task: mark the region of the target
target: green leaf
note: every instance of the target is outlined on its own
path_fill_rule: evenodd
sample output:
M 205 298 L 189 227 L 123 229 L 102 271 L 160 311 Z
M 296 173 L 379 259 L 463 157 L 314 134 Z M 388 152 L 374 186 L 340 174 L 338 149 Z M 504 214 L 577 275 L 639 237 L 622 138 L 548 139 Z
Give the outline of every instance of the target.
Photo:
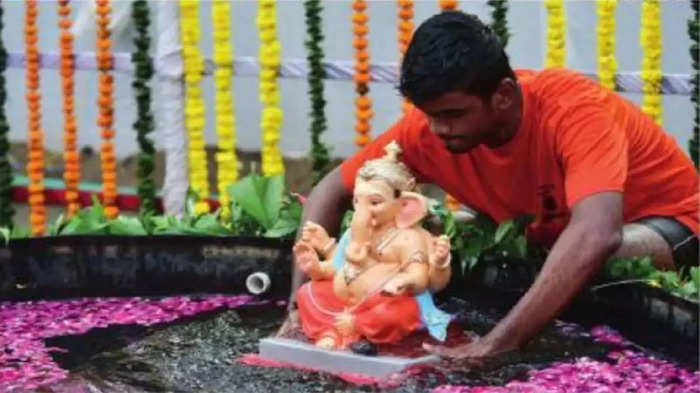
M 692 267 L 689 273 L 691 280 L 698 289 L 699 293 L 700 291 L 700 268 L 698 267 Z
M 0 230 L 0 234 L 4 240 L 5 241 L 5 245 L 7 245 L 9 244 L 11 232 L 9 228 L 5 227 L 1 227 Z
M 141 222 L 138 218 L 134 217 L 119 216 L 116 220 L 112 220 L 108 225 L 109 233 L 115 235 L 128 235 L 132 236 L 147 235 L 147 233 L 144 227 Z
M 521 258 L 525 258 L 527 255 L 527 241 L 525 235 L 520 235 L 522 236 L 517 237 L 514 241 L 517 252 L 517 256 Z
M 508 220 L 501 223 L 500 223 L 498 227 L 494 236 L 494 240 L 495 244 L 497 244 L 501 242 L 509 233 L 513 228 L 514 226 L 514 221 L 512 220 Z
M 292 218 L 287 217 L 283 217 L 276 221 L 275 225 L 270 229 L 265 232 L 263 236 L 268 237 L 276 238 L 283 237 L 290 234 L 295 232 L 299 227 L 299 221 Z
M 680 279 L 678 275 L 674 272 L 670 271 L 666 271 L 662 272 L 658 271 L 652 274 L 651 274 L 649 278 L 659 283 L 662 288 L 672 291 L 680 287 Z
M 97 224 L 99 222 L 105 219 L 104 213 L 104 209 L 102 205 L 95 194 L 92 194 L 91 199 L 92 197 L 92 205 L 89 211 L 88 219 L 93 223 Z
M 696 298 L 699 292 L 698 288 L 697 288 L 693 282 L 687 282 L 679 288 L 678 288 L 677 292 L 682 296 L 689 298 Z
M 54 236 L 58 235 L 62 226 L 65 222 L 65 218 L 63 214 L 60 214 L 56 221 L 49 226 L 49 228 L 48 232 L 50 236 Z
M 241 207 L 245 212 L 255 218 L 258 223 L 267 230 L 272 229 L 279 215 L 284 187 L 284 180 L 282 176 L 265 177 L 255 174 L 247 176 L 237 183 L 229 187 L 229 192 L 232 197 Z
M 30 237 L 31 232 L 29 228 L 24 227 L 14 226 L 12 229 L 10 237 L 12 239 L 25 238 Z
M 198 195 L 192 188 L 188 188 L 186 196 L 185 207 L 185 215 L 184 219 L 186 220 L 192 218 L 196 216 L 196 203 L 199 199 Z
M 79 234 L 80 229 L 83 225 L 84 220 L 81 215 L 76 215 L 71 219 L 61 231 L 60 233 L 66 235 Z
M 198 234 L 209 235 L 224 235 L 230 232 L 220 223 L 217 214 L 204 214 L 197 220 L 192 229 Z

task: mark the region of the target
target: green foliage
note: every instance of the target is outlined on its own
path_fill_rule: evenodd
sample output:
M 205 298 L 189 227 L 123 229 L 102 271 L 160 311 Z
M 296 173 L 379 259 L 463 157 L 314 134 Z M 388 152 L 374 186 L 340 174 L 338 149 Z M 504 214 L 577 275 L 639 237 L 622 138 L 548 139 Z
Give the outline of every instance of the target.
M 4 241 L 6 246 L 9 243 L 10 239 L 11 230 L 9 228 L 5 227 L 0 227 L 0 235 Z
M 497 223 L 486 216 L 479 213 L 474 220 L 463 223 L 457 222 L 449 210 L 443 205 L 431 206 L 431 213 L 440 218 L 444 226 L 444 232 L 450 239 L 452 249 L 461 257 L 463 269 L 467 272 L 474 268 L 484 255 L 496 255 L 523 258 L 528 257 L 528 246 L 525 234 L 525 230 L 532 218 L 522 217 Z
M 5 72 L 7 65 L 7 55 L 2 38 L 2 33 L 0 36 L 0 227 L 12 228 L 13 224 L 13 220 L 14 210 L 12 206 L 11 194 L 12 174 L 12 169 L 9 160 L 9 142 L 8 138 L 9 130 L 9 125 L 5 113 L 5 104 L 7 96 L 5 81 Z M 0 34 L 3 30 L 2 17 L 3 19 L 3 4 L 0 4 Z
M 314 186 L 330 169 L 329 147 L 321 141 L 321 136 L 327 128 L 327 123 L 324 110 L 326 102 L 324 98 L 324 86 L 325 70 L 322 63 L 324 56 L 322 47 L 323 39 L 321 17 L 322 6 L 320 0 L 304 0 L 307 34 L 305 44 L 307 51 L 307 60 L 309 64 L 309 74 L 308 79 L 311 104 L 311 126 L 310 130 L 311 138 L 312 177 Z
M 137 0 L 132 3 L 132 13 L 136 34 L 133 41 L 136 49 L 132 55 L 131 61 L 134 65 L 134 80 L 132 84 L 136 98 L 137 110 L 137 119 L 133 126 L 137 134 L 137 140 L 140 150 L 138 161 L 138 185 L 137 190 L 140 200 L 140 210 L 142 215 L 154 214 L 156 210 L 156 195 L 153 177 L 155 149 L 152 141 L 148 136 L 154 129 L 154 119 L 151 108 L 151 91 L 149 83 L 153 75 L 153 68 L 152 59 L 149 54 L 150 42 L 149 31 L 150 19 L 148 2 L 144 0 Z
M 508 0 L 489 0 L 485 3 L 492 7 L 491 14 L 491 29 L 499 38 L 504 49 L 508 44 L 508 39 L 510 38 L 510 34 L 508 31 L 508 21 L 505 16 L 508 12 Z
M 142 211 L 137 217 L 122 215 L 110 221 L 104 214 L 104 208 L 96 197 L 92 197 L 92 205 L 80 211 L 68 221 L 62 214 L 55 222 L 50 224 L 48 235 L 52 236 L 69 235 L 119 235 L 128 236 L 161 235 L 241 236 L 289 237 L 294 235 L 300 223 L 302 210 L 301 204 L 284 190 L 284 179 L 280 176 L 264 178 L 258 175 L 250 175 L 231 187 L 231 193 L 234 197 L 231 207 L 231 220 L 224 223 L 219 211 L 196 215 L 194 206 L 197 202 L 197 196 L 192 190 L 188 190 L 184 216 L 180 219 L 173 216 L 161 216 Z M 29 232 L 18 228 L 0 227 L 0 240 L 7 242 L 12 238 L 28 237 Z
M 692 267 L 687 274 L 683 272 L 667 271 L 659 271 L 653 265 L 650 257 L 636 257 L 634 258 L 615 258 L 607 261 L 604 270 L 604 276 L 609 280 L 614 280 L 598 287 L 642 282 L 651 286 L 660 288 L 668 292 L 697 302 L 700 291 L 700 269 L 697 267 Z

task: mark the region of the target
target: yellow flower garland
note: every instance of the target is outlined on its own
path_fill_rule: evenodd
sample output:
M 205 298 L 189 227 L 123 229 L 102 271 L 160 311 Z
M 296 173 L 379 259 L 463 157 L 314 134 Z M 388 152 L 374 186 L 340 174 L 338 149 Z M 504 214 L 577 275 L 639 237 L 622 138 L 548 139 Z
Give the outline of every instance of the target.
M 204 115 L 205 109 L 200 84 L 204 68 L 204 60 L 198 46 L 200 36 L 198 8 L 198 0 L 180 0 L 181 22 L 181 35 L 185 80 L 185 123 L 188 134 L 190 185 L 198 196 L 198 202 L 195 207 L 195 212 L 199 214 L 209 212 L 209 207 L 208 203 L 209 193 L 207 166 L 204 136 L 205 119 Z
M 545 0 L 545 5 L 548 11 L 547 44 L 547 50 L 545 63 L 545 67 L 561 67 L 565 65 L 566 51 L 565 43 L 566 41 L 566 20 L 564 10 L 564 5 L 563 0 Z
M 214 0 L 212 7 L 212 18 L 214 42 L 214 61 L 216 65 L 215 77 L 216 95 L 216 128 L 218 139 L 218 150 L 216 154 L 217 168 L 217 179 L 219 198 L 222 209 L 222 218 L 226 221 L 230 216 L 230 198 L 227 191 L 227 187 L 234 183 L 238 177 L 238 168 L 235 150 L 236 142 L 234 112 L 234 102 L 231 90 L 233 63 L 233 48 L 230 42 L 231 31 L 230 20 L 230 4 L 228 0 Z
M 617 70 L 617 64 L 615 56 L 615 19 L 614 15 L 617 4 L 617 0 L 597 0 L 598 25 L 597 29 L 598 47 L 597 45 L 598 59 L 598 75 L 601 84 L 611 90 L 615 90 L 615 74 Z
M 663 112 L 661 90 L 662 72 L 661 67 L 662 55 L 661 18 L 660 0 L 645 0 L 642 4 L 642 9 L 641 32 L 640 39 L 643 52 L 643 57 L 641 69 L 643 98 L 642 103 L 642 110 L 654 119 L 658 124 L 662 124 L 663 120 Z
M 258 0 L 258 8 L 257 25 L 259 30 L 260 46 L 259 52 L 260 70 L 260 99 L 263 104 L 261 124 L 262 134 L 262 143 L 261 154 L 263 175 L 270 176 L 284 173 L 282 155 L 278 145 L 280 138 L 280 132 L 283 114 L 279 105 L 280 97 L 277 82 L 277 78 L 281 61 L 280 56 L 281 48 L 276 36 L 276 19 L 275 0 Z

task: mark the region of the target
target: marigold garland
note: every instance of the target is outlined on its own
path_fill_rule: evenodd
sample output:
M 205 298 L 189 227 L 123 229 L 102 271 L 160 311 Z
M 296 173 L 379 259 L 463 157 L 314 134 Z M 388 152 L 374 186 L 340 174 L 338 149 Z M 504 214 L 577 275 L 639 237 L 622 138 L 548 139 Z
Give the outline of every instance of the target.
M 9 127 L 5 112 L 6 93 L 5 74 L 7 63 L 7 55 L 2 38 L 3 23 L 2 19 L 3 15 L 3 3 L 0 2 L 0 227 L 13 227 L 13 220 L 14 210 L 12 206 L 11 192 L 12 180 L 12 169 L 9 160 L 9 143 L 8 139 Z
M 72 22 L 70 18 L 71 10 L 68 0 L 58 0 L 59 27 L 61 31 L 60 40 L 60 52 L 61 60 L 60 71 L 62 84 L 64 122 L 64 171 L 65 195 L 67 206 L 67 216 L 71 217 L 77 213 L 80 208 L 78 187 L 81 175 L 80 158 L 77 146 L 77 123 L 74 111 L 74 61 L 73 44 L 74 38 L 71 32 Z
M 234 109 L 234 101 L 231 91 L 233 68 L 233 48 L 230 42 L 231 33 L 230 20 L 230 4 L 228 0 L 214 0 L 212 7 L 212 19 L 214 42 L 214 61 L 216 65 L 215 77 L 216 97 L 216 130 L 218 138 L 218 150 L 216 154 L 217 168 L 217 179 L 219 198 L 222 208 L 222 218 L 226 220 L 230 219 L 230 199 L 227 188 L 238 179 L 238 164 L 235 150 L 236 144 Z
M 547 50 L 545 63 L 545 67 L 564 67 L 566 60 L 566 21 L 563 0 L 545 0 L 545 4 L 548 12 L 547 43 Z
M 307 37 L 305 44 L 307 51 L 307 59 L 310 70 L 308 79 L 311 108 L 310 114 L 311 120 L 310 130 L 311 138 L 312 184 L 317 184 L 330 169 L 329 148 L 320 140 L 327 127 L 326 119 L 324 110 L 326 102 L 324 98 L 324 79 L 326 75 L 322 62 L 324 57 L 321 45 L 324 39 L 321 29 L 321 14 L 322 8 L 320 0 L 304 0 L 307 32 Z
M 663 112 L 661 91 L 662 71 L 661 67 L 662 55 L 661 18 L 660 0 L 644 0 L 642 4 L 642 14 L 640 40 L 643 53 L 641 70 L 643 99 L 642 100 L 642 110 L 651 117 L 659 124 L 663 124 Z
M 181 36 L 185 81 L 185 123 L 188 135 L 190 186 L 198 196 L 198 200 L 195 206 L 196 215 L 209 212 L 209 188 L 204 136 L 205 118 L 205 108 L 200 84 L 204 70 L 204 59 L 198 47 L 198 43 L 201 35 L 199 24 L 198 0 L 180 0 L 181 22 Z
M 442 11 L 448 11 L 457 9 L 458 4 L 458 0 L 440 0 L 439 3 L 439 7 L 440 7 Z
M 369 42 L 366 36 L 369 30 L 367 23 L 369 18 L 365 12 L 367 7 L 367 2 L 364 0 L 353 0 L 352 7 L 354 11 L 352 16 L 354 36 L 353 45 L 355 49 L 355 74 L 354 78 L 356 85 L 356 91 L 358 95 L 355 101 L 356 109 L 356 124 L 355 128 L 357 133 L 355 140 L 356 145 L 363 147 L 371 141 L 369 134 L 371 129 L 370 121 L 373 116 L 372 103 L 369 97 L 370 65 L 369 61 L 370 55 L 368 48 Z
M 262 141 L 261 155 L 263 175 L 270 176 L 282 174 L 284 170 L 282 155 L 279 147 L 280 133 L 283 116 L 282 110 L 279 104 L 280 98 L 278 87 L 277 78 L 281 61 L 281 50 L 280 43 L 277 38 L 276 25 L 276 11 L 275 0 L 258 0 L 258 7 L 257 23 L 260 41 L 259 54 L 261 69 L 259 83 L 260 99 L 263 104 L 261 119 Z
M 38 28 L 36 21 L 38 13 L 37 0 L 25 0 L 25 28 L 24 26 L 26 61 L 26 79 L 27 89 L 26 98 L 28 105 L 29 130 L 28 134 L 28 158 L 27 171 L 29 179 L 29 198 L 31 231 L 33 235 L 38 236 L 45 234 L 46 216 L 46 209 L 44 197 L 44 168 L 43 131 L 41 127 L 41 97 L 39 87 L 39 70 L 40 66 L 38 46 Z
M 611 90 L 615 90 L 615 74 L 617 70 L 617 64 L 615 56 L 615 11 L 617 4 L 617 0 L 597 0 L 598 25 L 597 30 L 598 73 L 599 79 L 601 84 Z
M 413 18 L 414 14 L 413 4 L 413 0 L 396 0 L 399 8 L 398 15 L 399 19 L 398 28 L 398 40 L 400 57 L 402 59 L 410 43 L 413 34 L 414 28 Z M 402 109 L 405 114 L 412 108 L 412 104 L 405 98 L 402 102 Z
M 136 32 L 133 42 L 136 48 L 131 59 L 135 66 L 134 82 L 132 84 L 135 94 L 137 106 L 137 120 L 133 123 L 133 127 L 137 133 L 137 139 L 140 150 L 138 161 L 138 185 L 137 190 L 140 200 L 140 214 L 145 215 L 156 214 L 156 196 L 153 176 L 155 149 L 152 141 L 148 136 L 154 129 L 154 120 L 151 108 L 151 90 L 148 84 L 153 75 L 153 66 L 152 59 L 149 54 L 150 40 L 148 33 L 150 18 L 148 5 L 145 0 L 137 0 L 132 3 L 132 15 Z
M 700 122 L 700 107 L 699 102 L 700 92 L 699 87 L 700 79 L 698 55 L 699 49 L 698 45 L 700 28 L 700 16 L 699 14 L 700 2 L 696 1 L 691 1 L 691 6 L 693 10 L 693 18 L 688 20 L 688 32 L 691 42 L 690 52 L 694 73 L 691 78 L 692 91 L 691 94 L 691 100 L 694 104 L 695 112 L 693 131 L 688 147 L 691 158 L 697 169 L 699 162 L 699 156 Z
M 108 27 L 110 22 L 111 6 L 110 0 L 96 0 L 97 11 L 97 59 L 99 74 L 98 89 L 99 93 L 98 100 L 99 113 L 97 123 L 101 131 L 101 137 L 103 141 L 101 147 L 101 165 L 103 189 L 103 201 L 105 216 L 109 218 L 116 218 L 119 213 L 118 207 L 116 205 L 117 193 L 116 162 L 113 139 L 115 132 L 113 128 L 113 76 L 110 72 L 113 66 L 113 57 L 111 49 L 110 31 Z

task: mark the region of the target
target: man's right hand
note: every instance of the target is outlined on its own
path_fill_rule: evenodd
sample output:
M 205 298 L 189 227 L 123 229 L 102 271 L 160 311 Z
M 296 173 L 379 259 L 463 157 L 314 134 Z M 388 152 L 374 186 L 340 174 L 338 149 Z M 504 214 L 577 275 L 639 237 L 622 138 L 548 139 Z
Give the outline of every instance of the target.
M 300 328 L 297 311 L 293 309 L 289 309 L 287 316 L 279 329 L 276 334 L 276 337 L 284 337 L 297 330 Z

